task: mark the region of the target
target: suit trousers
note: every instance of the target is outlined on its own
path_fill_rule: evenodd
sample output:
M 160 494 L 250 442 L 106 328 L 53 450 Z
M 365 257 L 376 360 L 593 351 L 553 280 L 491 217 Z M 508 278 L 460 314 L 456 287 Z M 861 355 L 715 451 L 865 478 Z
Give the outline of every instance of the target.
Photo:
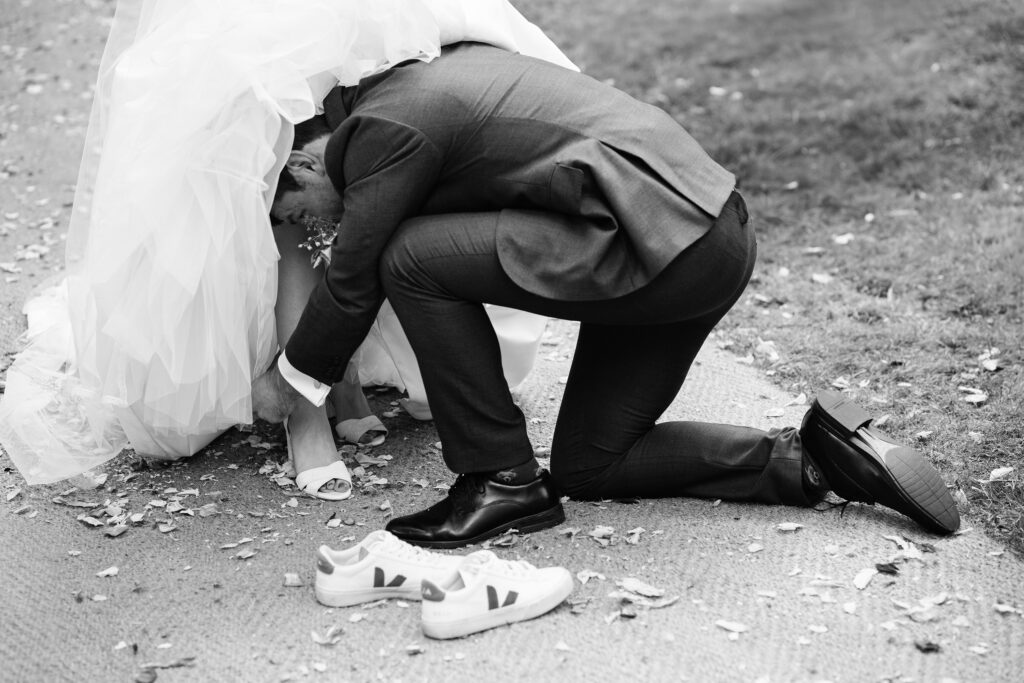
M 430 215 L 406 220 L 389 244 L 379 266 L 383 286 L 417 356 L 447 465 L 455 473 L 492 472 L 527 462 L 533 454 L 524 419 L 504 381 L 498 344 L 482 304 L 490 303 L 582 323 L 551 446 L 551 473 L 562 493 L 577 499 L 686 496 L 804 505 L 811 503 L 801 484 L 802 449 L 796 429 L 766 431 L 740 426 L 684 421 L 656 423 L 679 391 L 695 357 L 710 332 L 740 296 L 751 275 L 756 257 L 756 241 L 741 197 L 735 192 L 708 233 L 683 252 L 647 285 L 625 296 L 604 300 L 570 301 L 540 297 L 521 288 L 502 269 L 495 244 L 499 212 Z

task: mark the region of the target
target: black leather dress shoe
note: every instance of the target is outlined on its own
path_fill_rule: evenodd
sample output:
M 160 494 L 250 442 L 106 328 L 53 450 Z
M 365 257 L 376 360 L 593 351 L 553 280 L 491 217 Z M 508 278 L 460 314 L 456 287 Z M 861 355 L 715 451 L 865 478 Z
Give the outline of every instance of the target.
M 871 418 L 866 411 L 836 392 L 821 392 L 805 416 L 800 432 L 803 446 L 835 494 L 848 500 L 873 504 L 877 502 L 904 514 L 935 533 L 949 534 L 959 529 L 960 519 L 954 501 L 937 471 L 918 451 L 894 442 L 886 435 L 870 425 Z
M 544 471 L 537 480 L 523 485 L 507 485 L 494 482 L 482 474 L 460 474 L 446 497 L 426 510 L 391 520 L 385 527 L 388 531 L 410 544 L 433 548 L 456 548 L 480 542 L 514 528 L 521 532 L 526 533 L 554 526 L 564 521 L 564 512 L 549 473 Z

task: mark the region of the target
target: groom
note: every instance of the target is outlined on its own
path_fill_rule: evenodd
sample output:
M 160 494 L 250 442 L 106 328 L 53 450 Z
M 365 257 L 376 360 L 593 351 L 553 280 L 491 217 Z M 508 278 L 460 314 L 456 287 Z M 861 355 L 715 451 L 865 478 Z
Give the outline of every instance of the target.
M 524 532 L 555 525 L 565 519 L 558 493 L 578 498 L 693 496 L 801 505 L 818 502 L 828 490 L 850 500 L 885 504 L 937 533 L 951 533 L 960 525 L 957 510 L 940 477 L 920 453 L 892 442 L 871 426 L 869 415 L 837 393 L 821 394 L 799 429 L 772 430 L 692 422 L 655 423 L 676 395 L 701 345 L 746 286 L 755 262 L 755 238 L 733 175 L 714 162 L 670 116 L 593 79 L 546 63 L 478 44 L 449 47 L 434 63 L 409 63 L 332 93 L 325 103 L 325 117 L 301 124 L 272 209 L 274 219 L 296 221 L 308 214 L 341 220 L 329 267 L 276 365 L 254 384 L 254 408 L 261 417 L 279 422 L 300 399 L 321 403 L 369 329 L 384 296 L 391 301 L 418 357 L 447 466 L 459 476 L 445 498 L 428 509 L 390 521 L 388 530 L 412 544 L 447 548 L 476 543 L 513 527 Z M 521 412 L 503 380 L 499 349 L 482 304 L 495 304 L 582 322 L 551 448 L 551 474 L 537 466 Z

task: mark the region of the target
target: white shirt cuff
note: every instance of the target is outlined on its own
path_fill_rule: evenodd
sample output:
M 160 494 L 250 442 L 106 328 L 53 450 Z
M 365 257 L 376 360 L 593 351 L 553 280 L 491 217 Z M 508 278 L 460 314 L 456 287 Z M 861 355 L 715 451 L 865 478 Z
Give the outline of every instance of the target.
M 323 405 L 331 389 L 331 385 L 319 381 L 295 369 L 288 360 L 283 351 L 278 359 L 278 368 L 283 378 L 306 399 L 318 407 Z

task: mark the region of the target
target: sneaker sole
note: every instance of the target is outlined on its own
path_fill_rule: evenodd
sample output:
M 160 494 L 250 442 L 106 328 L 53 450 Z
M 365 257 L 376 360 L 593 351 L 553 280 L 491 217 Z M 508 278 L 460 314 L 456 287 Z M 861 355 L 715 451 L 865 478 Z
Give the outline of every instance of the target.
M 334 590 L 315 585 L 315 595 L 318 602 L 329 607 L 346 607 L 386 599 L 401 599 L 413 601 L 421 601 L 420 587 L 417 585 L 414 590 L 408 587 L 398 587 L 390 588 L 386 587 L 370 588 L 358 590 Z
M 425 635 L 435 639 L 450 639 L 462 637 L 486 630 L 539 617 L 561 604 L 571 593 L 574 587 L 572 578 L 567 573 L 555 592 L 531 603 L 492 610 L 465 619 L 446 621 L 431 621 L 424 615 L 422 619 L 422 628 Z
M 557 505 L 547 510 L 506 523 L 469 539 L 446 541 L 422 541 L 414 539 L 402 538 L 402 540 L 412 545 L 429 548 L 442 549 L 454 549 L 482 542 L 511 529 L 515 529 L 521 533 L 529 533 L 556 526 L 564 522 L 565 518 L 564 510 L 560 502 Z

